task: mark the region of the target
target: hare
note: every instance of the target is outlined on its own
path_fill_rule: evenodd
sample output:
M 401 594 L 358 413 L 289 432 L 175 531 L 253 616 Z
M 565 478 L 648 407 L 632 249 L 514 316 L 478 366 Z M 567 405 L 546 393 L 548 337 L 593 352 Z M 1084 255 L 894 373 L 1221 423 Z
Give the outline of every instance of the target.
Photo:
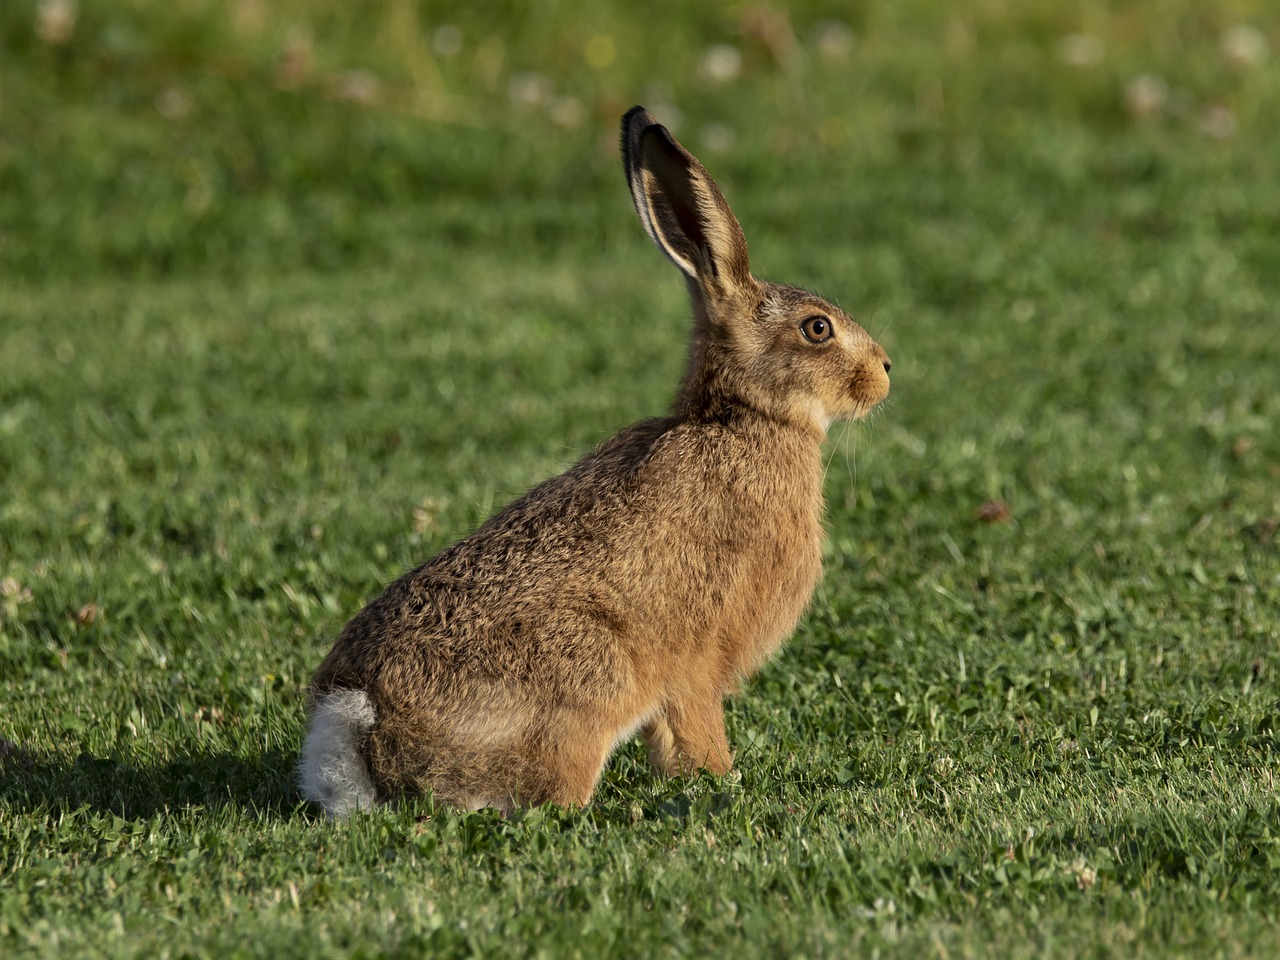
M 684 275 L 692 304 L 693 326 L 686 370 L 670 415 L 627 427 L 561 475 L 541 483 L 466 537 L 391 584 L 344 627 L 310 686 L 310 723 L 300 761 L 301 791 L 333 817 L 406 795 L 430 792 L 437 802 L 467 810 L 553 803 L 568 807 L 588 804 L 610 751 L 639 731 L 657 770 L 666 775 L 732 769 L 721 701 L 778 649 L 801 617 L 819 578 L 823 517 L 821 443 L 832 420 L 861 418 L 888 395 L 890 363 L 886 352 L 842 310 L 804 290 L 754 279 L 741 227 L 709 173 L 645 109 L 635 106 L 622 119 L 621 154 L 635 207 L 650 238 Z

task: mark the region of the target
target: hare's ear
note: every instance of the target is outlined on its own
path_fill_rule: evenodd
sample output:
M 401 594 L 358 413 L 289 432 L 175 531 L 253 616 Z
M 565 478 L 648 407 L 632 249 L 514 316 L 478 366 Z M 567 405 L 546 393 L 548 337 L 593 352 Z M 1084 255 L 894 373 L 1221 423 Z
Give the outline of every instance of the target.
M 754 284 L 750 274 L 747 245 L 741 227 L 714 181 L 696 158 L 689 153 L 643 107 L 633 107 L 622 120 L 622 157 L 635 207 L 649 236 L 689 279 L 714 298 L 731 296 Z

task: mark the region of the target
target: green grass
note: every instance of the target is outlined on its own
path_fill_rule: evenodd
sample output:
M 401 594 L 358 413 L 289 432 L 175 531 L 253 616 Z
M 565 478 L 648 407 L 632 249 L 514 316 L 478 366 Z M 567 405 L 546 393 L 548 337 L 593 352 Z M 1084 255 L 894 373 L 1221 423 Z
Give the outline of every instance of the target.
M 739 6 L 668 4 L 639 18 L 624 4 L 563 2 L 537 18 L 513 3 L 484 14 L 430 4 L 84 1 L 64 43 L 39 39 L 33 2 L 0 8 L 0 951 L 5 957 L 446 956 L 1274 956 L 1280 953 L 1280 389 L 1280 184 L 1280 17 L 1263 1 L 1100 3 L 804 3 L 772 21 Z M 829 441 L 827 574 L 794 640 L 727 708 L 737 775 L 658 782 L 634 745 L 615 756 L 588 811 L 457 815 L 421 805 L 326 823 L 298 801 L 292 782 L 307 680 L 338 628 L 384 583 L 625 423 L 664 410 L 681 369 L 686 324 L 682 285 L 636 224 L 612 147 L 618 115 L 634 102 L 679 111 L 675 130 L 717 176 L 744 224 L 761 276 L 813 286 L 853 311 L 893 355 L 893 395 L 883 411 Z M 720 42 L 743 51 L 741 75 L 718 85 L 698 73 L 703 51 Z M 1250 63 L 1223 54 L 1223 32 L 1242 23 L 1258 28 L 1272 54 Z M 1168 99 L 1144 117 L 1126 110 L 1126 87 L 1145 72 L 1163 77 Z M 1084 33 L 1101 42 L 1097 62 L 1067 63 L 1061 38 Z M 462 31 L 457 56 L 431 50 L 440 23 Z M 977 518 L 988 501 L 1008 504 L 1005 523 Z M 550 96 L 527 106 L 511 100 L 512 85 Z

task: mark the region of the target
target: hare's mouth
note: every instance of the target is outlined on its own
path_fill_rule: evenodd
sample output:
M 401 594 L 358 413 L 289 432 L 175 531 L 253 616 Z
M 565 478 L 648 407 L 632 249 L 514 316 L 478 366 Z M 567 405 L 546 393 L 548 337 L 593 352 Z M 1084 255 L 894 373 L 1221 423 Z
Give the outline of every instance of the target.
M 871 372 L 860 371 L 851 382 L 849 391 L 855 406 L 854 419 L 862 419 L 888 396 L 890 386 L 887 371 L 883 372 L 878 368 Z
M 851 415 L 853 419 L 860 419 L 870 412 L 877 404 L 881 398 L 874 395 L 873 391 L 868 390 L 865 382 L 857 381 L 850 391 L 850 398 L 852 402 L 853 410 Z
M 855 421 L 864 419 L 884 400 L 888 390 L 881 392 L 867 389 L 866 383 L 859 383 L 852 392 L 852 409 L 842 418 Z

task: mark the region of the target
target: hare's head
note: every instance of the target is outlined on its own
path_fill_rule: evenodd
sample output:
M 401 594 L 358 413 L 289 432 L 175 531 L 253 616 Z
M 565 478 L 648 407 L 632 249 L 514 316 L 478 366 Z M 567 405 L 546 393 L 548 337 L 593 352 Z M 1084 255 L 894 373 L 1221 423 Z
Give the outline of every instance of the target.
M 813 425 L 825 430 L 831 420 L 861 418 L 888 395 L 890 362 L 884 350 L 845 312 L 817 296 L 797 288 L 757 280 L 751 275 L 746 242 L 739 224 L 720 191 L 701 164 L 641 107 L 634 107 L 622 120 L 622 157 L 636 209 L 649 236 L 684 274 L 694 309 L 695 326 L 689 367 L 678 403 L 679 412 L 694 419 L 719 419 L 744 406 L 774 419 Z

